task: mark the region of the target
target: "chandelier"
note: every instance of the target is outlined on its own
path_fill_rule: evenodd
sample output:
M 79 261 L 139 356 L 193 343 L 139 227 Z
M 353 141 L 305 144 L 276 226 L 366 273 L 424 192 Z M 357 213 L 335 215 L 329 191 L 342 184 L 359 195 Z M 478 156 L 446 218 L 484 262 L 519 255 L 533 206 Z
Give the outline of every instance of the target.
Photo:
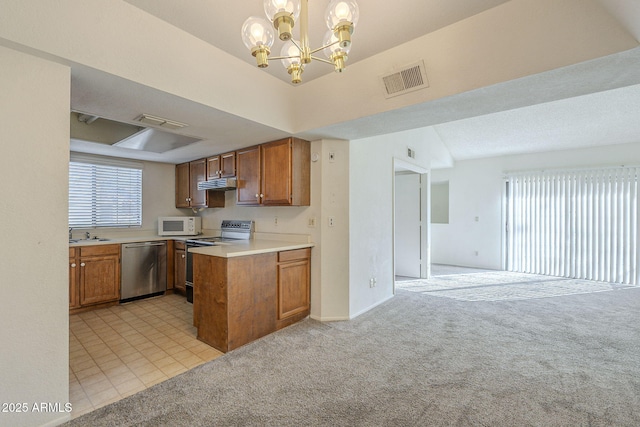
M 345 62 L 351 47 L 351 36 L 358 21 L 359 15 L 359 9 L 355 0 L 332 0 L 329 4 L 326 11 L 326 24 L 329 29 L 323 39 L 323 46 L 312 50 L 309 46 L 308 29 L 308 0 L 264 0 L 264 10 L 269 21 L 261 17 L 251 16 L 244 23 L 242 27 L 242 38 L 245 45 L 256 59 L 258 67 L 263 68 L 268 67 L 268 61 L 279 59 L 290 75 L 292 83 L 297 84 L 301 82 L 301 77 L 305 65 L 315 60 L 333 65 L 336 72 L 342 72 L 345 67 Z M 285 42 L 280 52 L 280 56 L 269 58 L 275 40 L 274 29 L 278 31 L 278 36 L 280 40 Z M 300 23 L 300 40 L 295 40 L 292 35 L 292 30 L 299 17 Z M 322 50 L 329 60 L 313 55 Z

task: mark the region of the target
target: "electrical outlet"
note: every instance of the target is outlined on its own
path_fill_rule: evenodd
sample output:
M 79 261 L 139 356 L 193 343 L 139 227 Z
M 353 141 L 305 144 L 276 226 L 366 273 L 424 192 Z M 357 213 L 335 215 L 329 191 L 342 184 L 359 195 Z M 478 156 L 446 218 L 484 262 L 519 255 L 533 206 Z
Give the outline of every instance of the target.
M 316 226 L 316 218 L 314 217 L 309 217 L 308 220 L 308 227 L 311 228 L 315 228 Z
M 274 225 L 277 226 L 278 226 L 278 217 L 274 217 Z
M 372 288 L 375 287 L 375 278 L 370 278 L 369 284 L 371 289 Z
M 328 225 L 329 227 L 333 227 L 334 225 L 334 221 L 335 223 L 334 217 L 328 217 Z

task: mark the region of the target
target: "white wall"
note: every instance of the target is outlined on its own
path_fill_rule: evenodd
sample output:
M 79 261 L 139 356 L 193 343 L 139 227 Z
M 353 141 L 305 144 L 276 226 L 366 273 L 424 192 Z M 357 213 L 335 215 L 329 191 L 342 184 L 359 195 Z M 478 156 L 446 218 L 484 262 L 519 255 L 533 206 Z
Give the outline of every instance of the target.
M 392 297 L 394 283 L 393 260 L 393 203 L 394 157 L 427 169 L 429 168 L 429 152 L 427 131 L 422 129 L 350 141 L 349 157 L 349 261 L 349 309 L 350 317 L 354 317 Z M 415 159 L 407 158 L 407 146 L 414 148 L 417 154 Z M 376 278 L 377 286 L 371 289 L 368 282 L 372 277 Z
M 534 154 L 500 157 L 457 162 L 453 168 L 432 171 L 432 181 L 449 180 L 450 196 L 450 224 L 432 224 L 432 262 L 453 265 L 498 269 L 502 269 L 502 243 L 504 226 L 502 209 L 504 186 L 504 173 L 510 171 L 614 165 L 640 165 L 640 141 L 639 143 L 608 146 L 587 149 L 558 151 Z
M 63 406 L 68 400 L 68 247 L 66 242 L 68 185 L 70 70 L 66 67 L 14 51 L 0 46 L 0 114 L 2 121 L 0 128 L 0 176 L 1 194 L 0 215 L 3 219 L 0 232 L 4 243 L 0 247 L 2 294 L 0 301 L 0 343 L 0 403 L 28 403 L 28 413 L 0 413 L 0 426 L 31 426 L 60 423 L 68 417 L 68 413 L 49 413 L 31 412 L 33 403 L 59 403 Z

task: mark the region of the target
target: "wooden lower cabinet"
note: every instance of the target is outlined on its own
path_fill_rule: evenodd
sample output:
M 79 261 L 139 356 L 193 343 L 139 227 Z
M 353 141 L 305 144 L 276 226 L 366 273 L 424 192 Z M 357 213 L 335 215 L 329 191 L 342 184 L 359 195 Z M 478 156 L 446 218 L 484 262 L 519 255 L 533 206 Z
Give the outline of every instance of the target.
M 176 241 L 174 244 L 174 265 L 173 288 L 184 294 L 186 291 L 186 251 L 184 242 Z
M 69 308 L 74 309 L 80 307 L 79 298 L 78 278 L 79 272 L 79 263 L 77 259 L 77 252 L 76 248 L 69 248 Z
M 278 253 L 277 276 L 277 292 L 278 298 L 277 329 L 290 325 L 308 316 L 310 312 L 310 248 L 280 252 Z
M 118 303 L 120 296 L 120 245 L 96 245 L 70 248 L 70 308 L 77 311 L 84 308 L 103 304 Z M 71 258 L 73 250 L 73 259 Z
M 310 249 L 305 249 L 291 258 L 286 255 L 288 251 L 227 258 L 197 254 L 193 254 L 194 282 L 194 323 L 198 330 L 197 338 L 223 352 L 232 350 L 300 320 L 309 315 L 309 283 Z

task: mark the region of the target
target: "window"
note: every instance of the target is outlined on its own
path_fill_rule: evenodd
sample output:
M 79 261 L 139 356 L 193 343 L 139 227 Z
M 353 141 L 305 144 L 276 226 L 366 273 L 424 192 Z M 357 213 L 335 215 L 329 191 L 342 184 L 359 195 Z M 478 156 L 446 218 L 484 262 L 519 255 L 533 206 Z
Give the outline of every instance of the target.
M 112 160 L 72 154 L 69 166 L 69 227 L 80 228 L 115 227 L 140 227 L 142 220 L 142 165 L 138 163 L 118 160 Z
M 638 178 L 640 168 L 628 167 L 603 169 L 556 171 L 510 175 L 507 184 L 507 211 L 508 227 L 507 250 L 507 270 L 627 284 L 640 284 L 638 233 L 640 197 Z

